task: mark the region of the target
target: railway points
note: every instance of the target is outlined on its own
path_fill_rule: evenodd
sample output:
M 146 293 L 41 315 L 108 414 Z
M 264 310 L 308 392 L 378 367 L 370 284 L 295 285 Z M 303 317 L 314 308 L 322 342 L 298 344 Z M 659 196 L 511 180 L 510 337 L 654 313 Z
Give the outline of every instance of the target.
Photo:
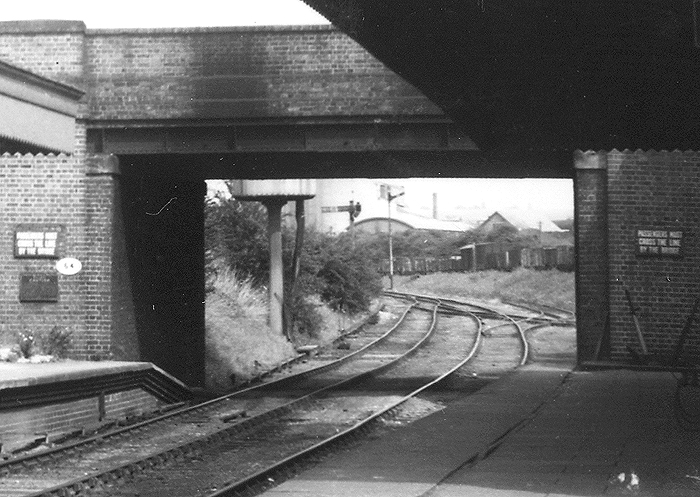
M 258 427 L 261 419 L 263 424 L 279 419 L 281 423 L 274 431 L 294 429 L 299 422 L 308 429 L 309 420 L 323 421 L 318 427 L 328 424 L 326 418 L 334 412 L 340 413 L 340 425 L 330 425 L 331 430 L 350 437 L 367 423 L 376 423 L 386 416 L 395 419 L 405 417 L 411 407 L 399 407 L 418 393 L 456 373 L 483 347 L 482 320 L 473 313 L 463 312 L 461 317 L 453 314 L 443 318 L 448 324 L 437 327 L 439 300 L 422 298 L 421 305 L 416 301 L 400 304 L 404 311 L 396 312 L 399 319 L 388 331 L 375 338 L 371 350 L 366 346 L 346 354 L 354 360 L 338 359 L 335 371 L 329 371 L 323 360 L 315 376 L 313 370 L 305 369 L 297 379 L 283 375 L 220 400 L 205 401 L 206 408 L 181 415 L 184 410 L 163 416 L 158 426 L 145 421 L 136 433 L 125 429 L 114 436 L 106 434 L 83 443 L 84 448 L 79 448 L 80 442 L 70 446 L 79 458 L 74 460 L 60 456 L 61 448 L 4 462 L 2 469 L 6 478 L 0 481 L 6 490 L 26 487 L 29 482 L 40 487 L 49 473 L 52 481 L 65 480 L 56 488 L 35 491 L 58 495 L 67 488 L 71 491 L 90 492 L 89 488 L 109 488 L 108 494 L 115 494 L 121 486 L 112 487 L 110 482 L 139 479 L 147 467 L 153 466 L 156 475 L 164 473 L 159 468 L 177 464 L 192 465 L 210 451 L 219 454 L 223 447 L 239 447 L 238 436 L 245 436 L 254 442 L 243 445 L 258 450 L 265 440 L 270 441 L 269 428 Z M 469 383 L 472 390 L 483 385 L 484 379 L 475 380 L 468 374 L 462 374 L 460 379 L 449 378 L 454 390 L 456 380 L 462 389 Z M 375 404 L 368 412 L 375 413 L 365 420 L 351 413 L 359 407 L 362 411 Z M 136 459 L 125 464 L 114 457 L 118 454 L 136 454 Z M 170 424 L 179 416 L 185 418 L 185 425 L 196 429 L 176 428 Z M 172 446 L 176 439 L 189 438 L 196 435 L 195 439 L 183 446 Z M 378 393 L 383 391 L 389 403 L 380 408 Z M 341 396 L 333 400 L 343 389 L 350 393 L 351 404 Z M 302 411 L 295 411 L 293 397 L 300 396 Z M 141 438 L 149 430 L 157 435 L 148 442 Z M 249 396 L 254 403 L 242 406 L 235 399 L 244 400 Z M 256 463 L 256 457 L 244 452 L 244 460 Z M 279 443 L 272 438 L 275 456 L 279 457 Z M 65 463 L 80 474 L 72 479 Z M 404 349 L 403 353 L 379 353 L 382 347 L 387 351 Z M 109 461 L 105 477 L 98 469 Z M 427 384 L 407 379 L 425 377 Z M 81 469 L 78 459 L 88 464 L 89 468 Z M 332 403 L 323 407 L 322 399 L 327 397 Z M 366 354 L 365 366 L 358 369 L 363 360 L 362 352 Z M 362 388 L 371 394 L 367 397 L 361 395 Z M 303 391 L 302 383 L 308 383 L 309 390 Z M 216 428 L 216 423 L 230 425 L 223 428 Z M 425 329 L 429 330 L 416 335 L 414 330 Z M 263 397 L 251 395 L 256 389 Z M 326 375 L 326 381 L 318 381 L 321 375 Z M 431 404 L 425 399 L 421 408 Z M 348 371 L 344 375 L 338 372 L 343 368 Z M 227 416 L 233 409 L 237 416 Z M 253 474 L 252 479 L 264 476 Z M 116 450 L 114 443 L 123 447 Z
M 477 0 L 445 23 L 440 10 L 430 7 L 423 13 L 366 8 L 371 22 L 345 24 L 342 14 L 330 12 L 342 27 L 110 31 L 90 30 L 80 21 L 7 21 L 0 29 L 2 105 L 18 118 L 4 123 L 0 165 L 3 182 L 0 250 L 0 319 L 6 338 L 28 328 L 46 334 L 57 324 L 70 322 L 78 339 L 72 353 L 81 359 L 102 360 L 118 353 L 123 360 L 152 361 L 193 387 L 204 385 L 203 181 L 215 177 L 316 177 L 354 175 L 482 175 L 554 176 L 574 179 L 576 249 L 561 250 L 576 270 L 577 364 L 582 367 L 636 367 L 630 347 L 642 341 L 662 369 L 679 342 L 698 294 L 698 165 L 696 112 L 693 33 L 697 2 L 676 2 L 660 13 L 656 5 L 630 10 L 627 2 L 605 2 L 604 10 L 564 7 L 553 14 L 547 1 L 514 17 L 505 10 Z M 680 383 L 663 372 L 612 369 L 606 373 L 574 371 L 563 385 L 571 390 L 568 414 L 605 423 L 605 429 L 584 429 L 591 438 L 575 439 L 562 457 L 577 460 L 581 443 L 600 443 L 619 456 L 611 466 L 604 450 L 583 455 L 603 459 L 597 467 L 567 462 L 553 492 L 600 492 L 599 470 L 620 470 L 602 491 L 671 494 L 693 490 L 698 469 L 685 467 L 677 454 L 694 456 L 695 435 L 680 437 L 667 417 L 680 407 L 683 421 L 695 420 L 685 401 L 693 406 L 698 374 L 691 362 Z M 464 57 L 477 47 L 468 64 L 447 64 L 449 74 L 437 83 L 466 93 L 446 98 L 432 77 L 404 79 L 387 67 L 428 67 L 427 74 L 438 74 L 427 60 L 444 65 L 445 57 L 429 57 L 424 40 L 439 48 L 445 35 L 465 44 L 448 56 Z M 545 403 L 516 424 L 477 460 L 483 482 L 499 469 L 491 465 L 510 437 L 533 432 L 539 419 L 553 433 L 567 434 L 552 418 L 542 418 L 555 403 Z M 555 113 L 544 133 L 534 132 L 525 110 L 541 117 L 543 101 L 574 112 Z M 483 330 L 483 343 L 516 349 L 510 325 Z M 555 72 L 573 84 L 567 106 L 551 98 Z M 430 492 L 447 494 L 480 487 L 477 480 L 447 480 Z M 653 461 L 665 474 L 687 478 L 672 488 L 655 485 Z M 541 57 L 540 48 L 559 46 L 562 39 L 579 40 L 557 59 Z M 530 97 L 485 83 L 479 74 L 535 91 Z M 519 253 L 525 265 L 546 266 L 554 253 Z M 424 38 L 414 34 L 441 25 L 463 27 L 478 19 L 475 29 L 446 29 Z M 501 65 L 483 64 L 481 47 L 498 51 Z M 55 261 L 76 260 L 78 271 L 55 272 Z M 546 492 L 541 479 L 525 489 L 497 488 L 504 491 Z M 697 334 L 689 339 L 686 356 L 698 360 Z M 102 419 L 109 402 L 99 394 L 93 410 Z M 630 316 L 626 293 L 632 292 L 640 315 Z M 502 33 L 525 42 L 516 54 Z M 477 114 L 454 103 L 483 102 Z M 498 266 L 510 268 L 517 257 L 508 252 Z M 577 31 L 583 18 L 600 29 Z M 331 11 L 341 2 L 313 2 Z M 543 316 L 528 318 L 529 334 Z M 600 418 L 590 406 L 618 416 Z M 512 453 L 529 456 L 527 442 Z M 405 50 L 385 50 L 401 39 Z M 372 45 L 371 53 L 356 42 L 358 38 Z M 549 141 L 564 126 L 563 140 Z M 654 59 L 657 71 L 649 71 L 645 61 Z M 502 118 L 512 111 L 520 112 L 518 119 Z M 463 79 L 464 67 L 478 76 Z M 593 52 L 581 39 L 595 40 Z M 524 382 L 514 393 L 530 392 Z M 407 30 L 399 18 L 419 31 Z M 482 319 L 497 319 L 485 310 Z M 250 85 L 223 84 L 241 80 Z
M 352 404 L 379 407 L 377 394 L 389 385 L 411 384 L 398 378 L 429 376 L 442 367 L 430 350 L 454 350 L 450 336 L 462 333 L 466 324 L 479 322 L 466 363 L 458 367 L 451 378 L 377 417 L 372 427 L 350 436 L 341 429 L 342 450 L 321 448 L 310 459 L 286 460 L 279 470 L 259 470 L 244 486 L 246 494 L 335 496 L 350 495 L 480 496 L 485 495 L 622 495 L 633 492 L 639 495 L 696 495 L 698 487 L 693 462 L 699 456 L 700 433 L 678 424 L 674 393 L 677 385 L 669 372 L 625 370 L 576 370 L 573 353 L 559 355 L 545 335 L 572 328 L 569 315 L 561 310 L 513 303 L 494 308 L 452 300 L 443 302 L 447 312 L 437 317 L 444 331 L 426 335 L 429 339 L 407 360 L 373 378 L 360 391 L 355 383 L 348 385 L 354 401 L 329 395 L 330 405 L 310 400 L 305 411 L 284 410 L 278 430 L 320 429 L 334 415 L 345 427 L 355 423 Z M 260 451 L 270 438 L 271 428 L 244 428 L 248 419 L 255 416 L 255 410 L 229 405 L 216 417 L 222 425 L 240 426 L 248 442 L 242 445 L 233 438 L 217 436 L 192 447 L 175 450 L 172 456 L 156 456 L 116 471 L 106 480 L 94 475 L 72 485 L 76 495 L 144 495 L 150 484 L 144 474 L 160 475 L 159 485 L 178 474 L 202 483 L 196 493 L 184 489 L 182 495 L 238 495 L 240 490 L 199 478 L 192 470 L 212 450 L 218 454 L 225 447 Z M 365 351 L 370 363 L 384 363 L 396 355 L 388 352 L 394 345 L 408 344 L 405 338 L 385 338 L 387 322 L 383 331 L 358 330 L 350 349 L 319 350 L 315 356 L 322 371 L 330 357 L 361 355 L 366 344 L 378 338 L 386 352 L 374 348 Z M 435 297 L 403 295 L 402 301 L 394 301 L 391 313 L 425 329 Z M 0 468 L 4 495 L 43 495 L 45 490 L 28 494 L 20 485 L 22 470 Z M 294 372 L 284 371 L 263 379 L 258 387 L 271 399 L 288 397 L 292 391 L 274 389 L 275 382 L 288 385 Z M 538 345 L 522 366 L 523 345 L 520 336 Z M 55 464 L 56 455 L 37 459 L 26 467 L 41 467 Z M 307 361 L 299 381 L 315 382 Z M 204 429 L 205 418 L 200 413 L 191 418 L 192 426 Z M 386 392 L 388 400 L 399 400 L 403 394 Z M 260 404 L 265 412 L 280 400 Z M 495 368 L 492 360 L 512 356 Z M 446 360 L 450 354 L 438 351 L 438 356 Z M 629 486 L 631 473 L 637 483 Z M 181 495 L 173 488 L 169 495 Z
M 271 497 L 331 497 L 356 495 L 430 497 L 507 497 L 591 496 L 624 495 L 689 497 L 698 495 L 698 466 L 700 434 L 683 428 L 676 422 L 674 404 L 675 379 L 667 372 L 625 369 L 577 371 L 573 355 L 552 361 L 543 354 L 543 360 L 536 360 L 479 390 L 477 394 L 451 402 L 441 411 L 400 428 L 386 429 L 382 436 L 364 440 L 350 449 L 339 453 L 262 494 Z

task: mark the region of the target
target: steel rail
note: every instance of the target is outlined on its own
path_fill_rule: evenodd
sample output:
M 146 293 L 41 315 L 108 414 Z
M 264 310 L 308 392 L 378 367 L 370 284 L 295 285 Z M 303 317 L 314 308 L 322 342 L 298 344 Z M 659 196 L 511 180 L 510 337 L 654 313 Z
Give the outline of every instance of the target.
M 521 357 L 519 362 L 519 366 L 523 366 L 527 363 L 530 353 L 528 340 L 522 327 L 519 321 L 506 314 L 502 314 L 502 319 L 508 320 L 516 329 L 522 345 L 522 352 Z M 487 328 L 489 331 L 494 329 L 506 325 L 498 325 Z
M 183 444 L 179 444 L 139 459 L 115 465 L 103 470 L 90 473 L 61 484 L 28 495 L 25 497 L 36 497 L 61 496 L 67 493 L 78 493 L 135 473 L 149 467 L 154 467 L 162 464 L 169 459 L 188 454 L 214 441 L 232 437 L 249 430 L 263 422 L 283 415 L 296 406 L 300 406 L 322 396 L 331 391 L 362 380 L 386 370 L 412 355 L 423 345 L 428 341 L 434 331 L 437 320 L 437 304 L 436 306 L 430 328 L 419 341 L 403 354 L 380 366 L 371 370 L 363 372 L 317 390 L 253 417 L 248 418 L 224 429 L 195 438 Z M 411 305 L 402 315 L 400 320 L 392 327 L 392 331 L 398 329 L 410 311 L 416 305 Z M 257 386 L 232 394 L 227 397 L 257 389 Z M 379 338 L 385 339 L 389 331 Z
M 529 348 L 529 344 L 525 335 L 524 331 L 516 319 L 526 320 L 530 317 L 524 316 L 517 316 L 513 317 L 500 311 L 483 305 L 471 303 L 449 298 L 440 298 L 439 299 L 442 303 L 447 302 L 458 305 L 471 307 L 479 309 L 488 313 L 487 318 L 503 319 L 510 322 L 506 325 L 513 325 L 516 329 L 522 345 L 522 352 L 519 366 L 526 364 L 530 354 Z M 402 292 L 391 292 L 385 291 L 384 293 L 390 295 L 396 295 L 403 298 L 415 298 L 416 300 L 433 299 L 438 298 L 432 296 Z M 498 325 L 483 329 L 484 334 L 488 331 L 504 325 Z
M 567 326 L 567 323 L 557 322 L 552 322 L 548 323 L 537 323 L 530 327 L 526 330 L 526 334 L 530 334 L 534 331 L 540 328 L 553 327 L 558 327 Z M 532 357 L 532 350 L 530 349 L 528 353 L 528 360 L 534 360 L 534 357 Z
M 566 314 L 569 316 L 568 320 L 575 321 L 576 317 L 576 315 L 575 311 L 570 310 L 547 304 L 540 304 L 544 307 L 547 308 L 552 309 L 556 312 L 560 312 L 561 313 Z
M 362 353 L 384 341 L 398 329 L 415 304 L 412 304 L 406 308 L 397 321 L 389 330 L 376 339 L 357 350 L 329 363 L 274 380 L 258 384 L 212 399 L 197 404 L 193 406 L 171 410 L 164 414 L 127 426 L 97 434 L 84 439 L 26 454 L 0 461 L 0 476 L 9 474 L 16 468 L 20 469 L 33 464 L 37 461 L 57 459 L 60 453 L 74 451 L 104 442 L 112 438 L 123 436 L 131 432 L 136 432 L 159 423 L 170 421 L 176 417 L 184 417 L 202 411 L 212 409 L 218 404 L 236 397 L 242 397 L 253 392 L 268 389 L 315 375 L 323 373 L 340 366 Z
M 521 321 L 538 321 L 551 322 L 551 319 L 547 318 L 542 310 L 532 309 L 505 301 L 502 303 L 514 307 L 520 307 L 539 314 L 536 316 L 531 316 L 507 313 L 485 306 L 468 302 L 464 302 L 454 299 L 449 299 L 450 302 L 456 305 L 474 307 L 484 309 L 486 317 L 493 315 L 497 317 L 506 314 L 512 318 Z
M 575 313 L 571 311 L 545 304 L 524 302 L 503 301 L 503 302 L 516 307 L 528 309 L 534 312 L 539 312 L 545 316 L 548 316 L 555 321 L 560 321 L 564 322 L 574 320 L 575 318 Z M 544 309 L 550 309 L 555 312 L 548 312 Z M 562 317 L 561 314 L 565 314 L 569 317 Z
M 450 308 L 449 304 L 454 304 L 460 306 L 467 306 L 475 309 L 479 309 L 479 312 L 474 312 L 481 317 L 490 318 L 496 318 L 502 315 L 501 311 L 496 311 L 489 307 L 471 302 L 466 302 L 450 298 L 441 297 L 437 297 L 429 295 L 417 294 L 385 290 L 383 293 L 390 296 L 409 299 L 413 298 L 422 299 L 439 298 L 442 303 L 444 309 L 449 310 Z M 524 319 L 531 318 L 531 316 L 510 315 L 516 319 Z M 463 312 L 460 308 L 458 312 Z
M 279 387 L 288 382 L 294 382 L 304 378 L 322 373 L 339 367 L 357 356 L 378 345 L 390 337 L 399 327 L 403 322 L 408 314 L 417 305 L 416 301 L 406 308 L 397 322 L 386 332 L 375 340 L 356 350 L 330 363 L 326 364 L 269 382 L 264 383 L 248 389 L 239 391 L 230 395 L 248 393 L 252 390 L 258 390 L 269 389 Z
M 469 362 L 481 347 L 483 322 L 476 314 L 466 311 L 465 315 L 471 316 L 477 324 L 477 329 L 474 342 L 467 356 L 456 365 L 435 379 L 395 401 L 388 406 L 372 414 L 363 420 L 331 437 L 321 441 L 247 477 L 207 495 L 207 497 L 231 497 L 251 493 L 251 490 L 262 490 L 281 480 L 280 476 L 284 476 L 288 472 L 288 468 L 294 469 L 313 456 L 328 450 L 337 445 L 348 442 L 368 430 L 375 423 L 388 417 L 402 405 L 432 387 L 444 381 Z M 433 312 L 433 322 L 430 333 L 437 322 L 437 313 L 441 303 L 437 304 Z M 439 301 L 440 299 L 429 297 L 431 299 Z
M 305 353 L 298 353 L 296 356 L 269 370 L 243 383 L 242 385 L 258 386 L 264 379 L 277 373 L 285 370 L 302 361 L 309 356 Z M 376 309 L 377 310 L 371 312 L 369 316 L 340 335 L 331 342 L 331 345 L 353 335 L 358 333 L 360 329 L 367 325 L 371 316 L 376 316 L 383 308 L 383 304 Z M 266 384 L 271 382 L 265 382 Z

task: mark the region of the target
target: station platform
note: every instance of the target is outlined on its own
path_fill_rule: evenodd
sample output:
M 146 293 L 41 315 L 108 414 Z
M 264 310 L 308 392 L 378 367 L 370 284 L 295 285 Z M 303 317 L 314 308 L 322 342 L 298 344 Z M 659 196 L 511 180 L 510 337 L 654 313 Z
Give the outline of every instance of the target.
M 101 361 L 60 361 L 44 363 L 0 363 L 0 453 L 9 453 L 39 442 L 49 442 L 54 438 L 58 439 L 72 431 L 91 429 L 111 421 L 153 412 L 170 405 L 189 400 L 194 395 L 187 386 L 151 363 L 143 362 Z
M 269 497 L 400 497 L 413 496 L 446 497 L 536 497 L 609 495 L 680 496 L 700 496 L 700 432 L 684 429 L 677 423 L 674 412 L 675 378 L 668 372 L 609 369 L 591 371 L 573 370 L 573 364 L 535 364 L 524 367 L 488 385 L 476 393 L 449 404 L 442 410 L 402 427 L 389 428 L 323 460 L 317 465 L 264 493 Z M 700 414 L 700 395 L 695 406 Z

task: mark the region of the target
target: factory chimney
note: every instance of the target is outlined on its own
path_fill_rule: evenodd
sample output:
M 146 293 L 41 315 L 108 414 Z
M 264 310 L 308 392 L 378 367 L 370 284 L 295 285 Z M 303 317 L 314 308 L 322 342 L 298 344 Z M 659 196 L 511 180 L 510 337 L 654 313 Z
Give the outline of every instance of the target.
M 433 204 L 432 215 L 433 219 L 438 219 L 438 195 L 435 191 L 435 193 L 433 193 Z

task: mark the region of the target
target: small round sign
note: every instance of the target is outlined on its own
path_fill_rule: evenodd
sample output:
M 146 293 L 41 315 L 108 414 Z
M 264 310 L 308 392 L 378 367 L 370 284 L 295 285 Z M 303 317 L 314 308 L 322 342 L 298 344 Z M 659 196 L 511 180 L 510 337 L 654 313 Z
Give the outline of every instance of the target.
M 58 260 L 55 267 L 58 272 L 64 275 L 74 275 L 78 273 L 82 268 L 82 263 L 78 259 L 72 258 L 65 258 Z

